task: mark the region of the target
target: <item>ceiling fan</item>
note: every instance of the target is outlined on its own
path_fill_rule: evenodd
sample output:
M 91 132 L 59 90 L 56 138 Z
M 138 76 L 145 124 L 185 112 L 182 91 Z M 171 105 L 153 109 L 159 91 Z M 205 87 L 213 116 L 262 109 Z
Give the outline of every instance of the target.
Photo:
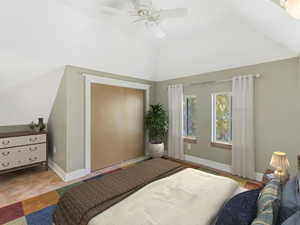
M 131 1 L 133 5 L 135 10 L 134 12 L 130 12 L 130 16 L 135 17 L 134 21 L 135 23 L 140 22 L 144 23 L 147 28 L 152 31 L 157 38 L 162 38 L 166 37 L 166 34 L 161 27 L 161 22 L 167 19 L 178 18 L 182 18 L 188 15 L 188 8 L 161 9 L 155 8 L 151 0 L 129 0 Z M 116 10 L 115 8 L 109 7 L 105 7 L 105 11 L 108 12 L 115 12 L 119 11 L 120 13 L 120 10 Z
M 282 6 L 283 6 L 291 16 L 299 20 L 300 20 L 300 0 L 280 0 L 281 7 Z

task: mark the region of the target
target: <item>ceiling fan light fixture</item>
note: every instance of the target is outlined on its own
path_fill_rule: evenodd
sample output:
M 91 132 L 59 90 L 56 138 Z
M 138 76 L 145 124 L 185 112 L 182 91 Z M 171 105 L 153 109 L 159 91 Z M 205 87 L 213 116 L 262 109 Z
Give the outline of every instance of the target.
M 155 36 L 159 39 L 165 39 L 166 37 L 166 33 L 165 33 L 161 31 L 157 31 L 155 34 Z
M 285 8 L 289 15 L 290 15 L 294 18 L 300 20 L 300 0 L 282 0 L 280 1 L 282 6 L 285 7 Z
M 166 34 L 163 30 L 159 25 L 160 24 L 158 24 L 154 22 L 150 22 L 146 23 L 146 25 L 147 26 L 149 30 L 151 30 L 156 38 L 160 39 L 164 39 L 166 38 Z

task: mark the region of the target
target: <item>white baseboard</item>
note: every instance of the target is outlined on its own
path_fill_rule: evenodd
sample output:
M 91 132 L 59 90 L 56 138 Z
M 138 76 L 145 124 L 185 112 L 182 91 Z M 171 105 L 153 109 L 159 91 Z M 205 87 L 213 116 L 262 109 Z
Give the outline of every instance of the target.
M 150 158 L 150 156 L 143 156 L 130 160 L 125 161 L 120 164 L 120 167 L 126 166 L 132 164 L 140 162 Z
M 49 159 L 48 165 L 60 178 L 66 182 L 80 178 L 86 176 L 88 174 L 86 170 L 87 169 L 81 169 L 74 171 L 68 173 L 66 172 L 58 165 L 53 161 Z
M 50 158 L 48 161 L 48 165 L 59 177 L 63 180 L 65 180 L 65 174 L 66 174 L 64 170 L 53 161 Z
M 87 175 L 88 175 L 88 173 L 86 169 L 78 169 L 80 170 L 71 171 L 73 172 L 66 173 L 64 181 L 68 182 L 69 181 L 75 180 L 76 179 L 81 178 Z
M 190 162 L 206 166 L 211 168 L 214 169 L 220 170 L 225 172 L 232 173 L 232 166 L 230 165 L 217 162 L 205 159 L 204 159 L 197 157 L 189 155 L 185 155 L 185 160 Z M 256 180 L 258 181 L 262 181 L 263 174 L 261 173 L 256 173 Z
M 200 158 L 198 157 L 187 155 L 185 155 L 185 160 L 188 161 L 198 164 L 206 166 L 211 168 L 220 170 L 226 172 L 231 173 L 232 171 L 232 169 L 230 165 L 224 164 L 217 162 L 205 159 Z
M 141 156 L 143 157 L 139 157 L 135 159 L 125 161 L 112 165 L 96 171 L 96 172 L 93 173 L 98 175 L 102 174 L 107 173 L 107 172 L 115 170 L 120 168 L 125 167 L 131 164 L 137 163 L 150 158 L 150 156 Z
M 85 169 L 81 169 L 70 172 L 66 172 L 58 165 L 53 161 L 50 158 L 48 164 L 48 165 L 60 178 L 66 182 L 71 181 L 76 179 L 81 178 L 89 174 L 91 174 Z M 105 173 L 109 171 L 133 164 L 147 159 L 151 157 L 148 156 L 143 156 L 138 158 L 122 162 L 118 164 L 107 167 L 101 170 L 97 171 L 97 175 L 100 174 Z

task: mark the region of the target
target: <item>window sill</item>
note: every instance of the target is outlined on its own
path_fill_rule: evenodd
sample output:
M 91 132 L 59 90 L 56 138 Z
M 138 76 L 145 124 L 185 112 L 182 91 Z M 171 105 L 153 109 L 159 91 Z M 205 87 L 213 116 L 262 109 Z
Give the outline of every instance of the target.
M 232 149 L 232 145 L 230 144 L 225 144 L 221 143 L 211 142 L 211 146 L 219 148 L 231 150 Z
M 197 144 L 197 138 L 195 137 L 183 137 L 185 143 L 196 144 Z

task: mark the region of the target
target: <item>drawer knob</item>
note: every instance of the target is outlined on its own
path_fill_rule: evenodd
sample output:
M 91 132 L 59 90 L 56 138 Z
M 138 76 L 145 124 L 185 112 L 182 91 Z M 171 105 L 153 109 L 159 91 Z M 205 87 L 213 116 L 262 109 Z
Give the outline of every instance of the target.
M 34 138 L 29 138 L 29 141 L 31 142 L 35 142 L 39 139 L 36 137 Z
M 7 145 L 11 142 L 9 140 L 5 140 L 3 141 L 2 142 L 3 145 Z
M 37 160 L 39 158 L 35 157 L 33 158 L 29 158 L 29 161 L 33 162 Z
M 4 167 L 7 167 L 11 164 L 8 162 L 6 163 L 2 163 L 3 168 Z
M 39 148 L 36 146 L 34 147 L 29 147 L 29 151 L 35 151 Z
M 2 153 L 3 156 L 7 156 L 11 153 L 9 152 L 2 152 Z

